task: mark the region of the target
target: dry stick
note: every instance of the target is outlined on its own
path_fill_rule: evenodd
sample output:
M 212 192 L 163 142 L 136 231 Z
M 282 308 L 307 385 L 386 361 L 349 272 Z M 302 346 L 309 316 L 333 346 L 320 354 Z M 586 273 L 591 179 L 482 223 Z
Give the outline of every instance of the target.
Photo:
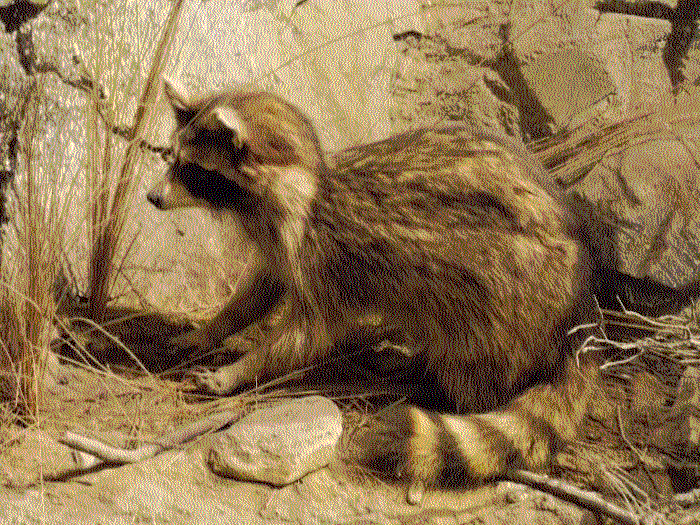
M 151 444 L 133 449 L 125 449 L 108 445 L 100 441 L 67 431 L 59 441 L 62 444 L 97 457 L 106 463 L 117 465 L 128 463 L 134 463 L 152 457 L 166 449 L 158 444 Z
M 197 421 L 166 435 L 156 443 L 142 446 L 135 449 L 125 449 L 108 445 L 98 440 L 90 438 L 68 431 L 60 438 L 59 442 L 74 449 L 87 453 L 100 459 L 105 463 L 111 465 L 118 465 L 137 462 L 154 456 L 166 450 L 172 449 L 208 432 L 218 430 L 234 421 L 239 417 L 239 412 L 225 411 Z
M 553 495 L 596 513 L 600 513 L 610 517 L 625 525 L 651 525 L 663 523 L 663 517 L 656 513 L 649 513 L 645 515 L 637 515 L 605 500 L 595 492 L 584 490 L 567 483 L 561 480 L 523 470 L 517 470 L 508 474 L 508 479 L 517 483 L 523 484 Z
M 672 498 L 673 501 L 684 507 L 688 507 L 700 502 L 700 489 L 694 489 L 690 491 L 683 493 L 675 494 Z

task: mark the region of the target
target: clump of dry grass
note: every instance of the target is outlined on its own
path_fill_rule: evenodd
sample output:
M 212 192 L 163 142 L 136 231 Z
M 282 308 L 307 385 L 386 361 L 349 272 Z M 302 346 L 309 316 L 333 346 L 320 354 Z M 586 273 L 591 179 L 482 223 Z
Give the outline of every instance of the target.
M 86 175 L 91 197 L 88 221 L 91 251 L 89 263 L 90 317 L 97 322 L 102 322 L 107 304 L 110 298 L 110 289 L 114 283 L 113 263 L 123 236 L 124 227 L 127 219 L 130 199 L 139 181 L 138 170 L 143 155 L 140 144 L 145 131 L 148 127 L 160 86 L 159 80 L 170 49 L 182 6 L 184 0 L 177 0 L 172 7 L 159 41 L 146 83 L 138 103 L 134 121 L 127 136 L 128 143 L 113 190 L 111 169 L 112 157 L 111 130 L 104 131 L 104 118 L 110 124 L 114 121 L 111 117 L 113 112 L 101 101 L 97 92 L 93 92 L 88 111 L 89 130 Z
M 42 401 L 43 386 L 56 313 L 55 288 L 62 266 L 61 251 L 70 247 L 65 235 L 68 199 L 64 197 L 62 206 L 58 194 L 64 181 L 52 171 L 59 165 L 51 159 L 37 158 L 35 141 L 44 109 L 43 87 L 35 81 L 26 99 L 26 110 L 20 135 L 21 183 L 13 224 L 13 254 L 3 259 L 0 280 L 0 357 L 2 397 L 11 400 L 14 408 L 36 416 Z M 121 244 L 131 196 L 139 180 L 137 176 L 141 158 L 140 140 L 149 124 L 151 110 L 158 94 L 159 80 L 168 54 L 183 2 L 179 0 L 174 3 L 164 28 L 127 139 L 129 141 L 115 181 L 113 168 L 114 148 L 112 141 L 112 109 L 95 83 L 87 109 L 87 143 L 85 177 L 88 208 L 86 213 L 90 251 L 88 266 L 88 287 L 90 294 L 89 317 L 98 322 L 102 321 L 115 277 L 114 260 Z M 101 61 L 112 60 L 107 56 L 101 56 Z
M 607 122 L 592 118 L 573 129 L 566 128 L 553 135 L 528 144 L 528 148 L 566 189 L 573 186 L 587 175 L 591 169 L 603 160 L 637 144 L 663 139 L 681 139 L 682 129 L 694 126 L 700 121 L 700 112 L 692 108 L 674 115 L 669 108 L 662 108 L 658 113 L 637 115 L 613 122 Z M 691 148 L 686 144 L 690 155 L 694 156 Z
M 25 120 L 19 134 L 21 199 L 16 199 L 11 237 L 14 250 L 9 257 L 3 257 L 0 272 L 0 361 L 6 374 L 2 396 L 10 397 L 14 406 L 35 417 L 42 400 L 43 385 L 49 354 L 48 350 L 56 308 L 54 297 L 54 287 L 60 267 L 65 212 L 58 203 L 57 192 L 40 186 L 38 181 L 50 179 L 47 172 L 52 167 L 40 165 L 34 155 L 34 143 L 40 127 L 43 87 L 40 83 L 33 83 L 27 96 Z

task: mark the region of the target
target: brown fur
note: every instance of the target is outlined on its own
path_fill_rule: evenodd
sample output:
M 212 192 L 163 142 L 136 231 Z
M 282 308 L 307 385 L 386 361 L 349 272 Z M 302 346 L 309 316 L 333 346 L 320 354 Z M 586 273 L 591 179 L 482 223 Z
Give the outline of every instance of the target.
M 403 133 L 384 141 L 343 151 L 327 166 L 311 123 L 293 106 L 271 93 L 229 91 L 191 102 L 172 85 L 165 85 L 179 124 L 173 140 L 176 161 L 166 180 L 149 193 L 149 200 L 162 209 L 197 204 L 235 215 L 256 249 L 240 279 L 232 300 L 207 328 L 175 339 L 176 345 L 208 347 L 265 316 L 282 299 L 286 300 L 281 319 L 267 346 L 248 353 L 231 366 L 198 374 L 200 384 L 221 395 L 248 383 L 273 378 L 316 361 L 356 330 L 359 320 L 373 314 L 402 331 L 422 364 L 466 416 L 431 414 L 413 407 L 400 408 L 384 417 L 384 431 L 369 436 L 365 459 L 368 465 L 400 472 L 415 485 L 460 486 L 497 476 L 514 467 L 547 468 L 559 439 L 573 439 L 589 406 L 596 368 L 574 366 L 569 329 L 587 320 L 591 309 L 591 262 L 578 224 L 540 166 L 521 148 L 501 138 L 468 128 L 428 129 Z

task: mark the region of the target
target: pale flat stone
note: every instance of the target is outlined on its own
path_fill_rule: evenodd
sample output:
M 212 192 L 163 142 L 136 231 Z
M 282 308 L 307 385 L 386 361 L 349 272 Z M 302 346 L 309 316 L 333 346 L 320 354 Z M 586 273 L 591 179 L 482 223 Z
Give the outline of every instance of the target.
M 309 473 L 327 465 L 333 456 L 342 431 L 342 417 L 336 405 L 328 399 L 318 396 L 309 396 L 276 406 L 255 411 L 224 432 L 212 436 L 209 454 L 209 466 L 216 474 L 241 480 L 256 481 L 282 486 L 294 482 Z
M 615 92 L 615 87 L 611 81 L 603 63 L 595 57 L 577 48 L 569 48 L 538 56 L 529 63 L 522 66 L 522 74 L 529 87 L 534 91 L 542 105 L 553 119 L 558 128 L 568 125 L 574 117 Z

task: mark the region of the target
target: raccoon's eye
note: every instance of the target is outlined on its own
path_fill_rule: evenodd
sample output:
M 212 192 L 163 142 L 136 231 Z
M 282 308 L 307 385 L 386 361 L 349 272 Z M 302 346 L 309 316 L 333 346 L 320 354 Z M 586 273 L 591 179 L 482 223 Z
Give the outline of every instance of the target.
M 218 172 L 207 170 L 194 163 L 181 163 L 177 161 L 172 170 L 172 177 L 180 182 L 190 192 L 193 197 L 206 201 L 214 208 L 234 208 L 242 212 L 247 212 L 250 207 L 249 194 L 239 185 Z

